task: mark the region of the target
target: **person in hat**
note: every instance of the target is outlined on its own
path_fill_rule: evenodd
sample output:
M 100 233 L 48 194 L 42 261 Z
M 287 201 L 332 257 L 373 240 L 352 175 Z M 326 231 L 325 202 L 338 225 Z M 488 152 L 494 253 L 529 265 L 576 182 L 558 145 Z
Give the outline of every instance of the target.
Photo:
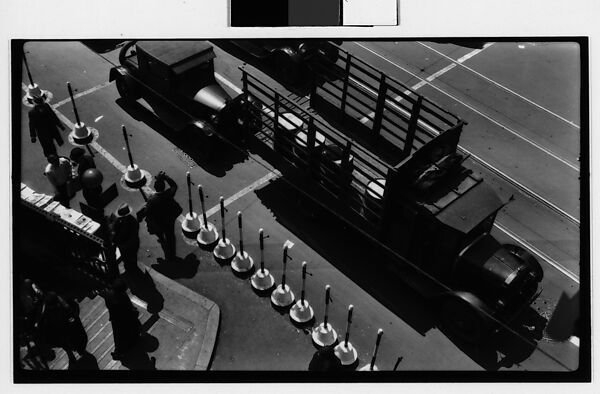
M 174 180 L 162 171 L 155 177 L 154 189 L 157 192 L 149 197 L 145 206 L 140 213 L 140 217 L 145 217 L 149 233 L 154 234 L 158 237 L 165 255 L 165 260 L 169 260 L 174 258 L 176 254 L 175 234 L 174 230 L 176 218 L 184 211 L 179 204 L 173 199 L 178 187 Z M 169 189 L 165 188 L 168 183 Z
M 61 147 L 64 142 L 58 130 L 58 129 L 65 130 L 65 127 L 59 119 L 53 110 L 44 100 L 42 96 L 37 95 L 33 96 L 34 106 L 28 113 L 30 135 L 32 143 L 36 143 L 38 138 L 46 157 L 52 154 L 57 155 L 57 151 L 54 142 L 55 140 Z
M 77 171 L 80 182 L 84 172 L 89 169 L 96 168 L 96 166 L 93 157 L 90 155 L 85 153 L 85 150 L 79 147 L 76 147 L 71 150 L 70 154 L 70 158 L 74 166 L 77 166 Z
M 45 169 L 44 174 L 55 189 L 55 200 L 68 207 L 69 203 L 69 198 L 67 188 L 67 183 L 72 175 L 72 168 L 70 160 L 64 157 L 59 157 L 55 154 L 51 154 L 47 156 L 48 164 Z
M 140 338 L 142 331 L 142 327 L 138 318 L 139 313 L 132 303 L 127 293 L 127 285 L 123 277 L 118 277 L 103 295 L 111 323 L 115 348 L 111 354 L 114 360 L 122 359 L 129 350 L 136 345 Z
M 130 206 L 126 203 L 122 203 L 111 217 L 110 224 L 110 231 L 112 242 L 119 248 L 124 266 L 128 273 L 135 273 L 139 271 L 137 263 L 137 255 L 140 243 L 139 234 L 139 224 L 137 219 L 132 213 Z

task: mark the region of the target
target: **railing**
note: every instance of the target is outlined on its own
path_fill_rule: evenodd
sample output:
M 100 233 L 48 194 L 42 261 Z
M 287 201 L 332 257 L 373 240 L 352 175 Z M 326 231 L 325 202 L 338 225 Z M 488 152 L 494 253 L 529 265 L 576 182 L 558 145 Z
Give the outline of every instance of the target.
M 397 152 L 391 163 L 396 164 L 420 149 L 424 145 L 460 122 L 460 118 L 449 112 L 404 84 L 390 77 L 338 46 L 338 56 L 334 62 L 323 57 L 311 65 L 314 72 L 318 76 L 311 95 L 313 106 L 317 107 L 322 106 L 335 108 L 341 114 L 340 118 L 351 131 L 357 131 L 364 143 L 385 141 Z
M 344 207 L 354 212 L 368 224 L 375 228 L 382 228 L 386 216 L 384 212 L 389 194 L 384 186 L 382 195 L 367 193 L 369 186 L 378 181 L 385 180 L 386 185 L 391 183 L 390 179 L 396 172 L 391 166 L 360 145 L 354 143 L 350 138 L 299 106 L 241 68 L 244 95 L 250 109 L 247 113 L 246 123 L 252 126 L 250 132 L 253 136 L 306 176 L 330 196 L 342 202 Z

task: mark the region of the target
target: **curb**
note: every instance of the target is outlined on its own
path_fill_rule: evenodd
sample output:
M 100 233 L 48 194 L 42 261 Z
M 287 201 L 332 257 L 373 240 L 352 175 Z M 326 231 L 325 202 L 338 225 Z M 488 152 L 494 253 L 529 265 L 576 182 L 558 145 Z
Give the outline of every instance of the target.
M 194 370 L 207 370 L 211 360 L 219 328 L 220 314 L 220 310 L 217 304 L 203 296 L 167 277 L 150 267 L 146 266 L 145 268 L 152 278 L 174 292 L 176 292 L 201 306 L 208 311 L 209 315 L 204 329 L 205 333 L 199 354 L 194 366 Z

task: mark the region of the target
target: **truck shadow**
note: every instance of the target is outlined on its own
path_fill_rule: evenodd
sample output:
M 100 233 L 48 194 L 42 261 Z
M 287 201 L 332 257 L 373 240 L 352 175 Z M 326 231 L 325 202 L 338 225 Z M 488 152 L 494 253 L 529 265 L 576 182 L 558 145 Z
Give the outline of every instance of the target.
M 266 207 L 271 210 L 277 221 L 295 234 L 305 243 L 382 304 L 423 336 L 431 329 L 438 328 L 462 351 L 485 370 L 494 371 L 516 365 L 525 360 L 536 350 L 536 346 L 547 321 L 531 308 L 523 312 L 513 324 L 513 333 L 504 331 L 491 337 L 486 344 L 468 344 L 438 326 L 437 306 L 407 285 L 388 267 L 391 257 L 385 255 L 376 244 L 369 241 L 359 231 L 304 196 L 300 196 L 296 190 L 284 180 L 279 179 L 256 191 L 257 196 Z M 297 195 L 297 199 L 289 199 L 290 195 Z
M 215 138 L 216 143 L 209 146 L 189 128 L 178 131 L 169 126 L 159 118 L 156 114 L 164 113 L 169 110 L 163 105 L 149 98 L 146 100 L 152 107 L 155 113 L 153 113 L 138 102 L 129 102 L 121 98 L 117 98 L 116 103 L 133 118 L 146 124 L 168 140 L 177 147 L 176 153 L 182 161 L 191 168 L 196 165 L 201 166 L 204 170 L 217 177 L 222 177 L 226 175 L 228 171 L 232 169 L 235 164 L 243 162 L 247 158 L 247 154 L 239 149 L 232 147 L 230 142 Z

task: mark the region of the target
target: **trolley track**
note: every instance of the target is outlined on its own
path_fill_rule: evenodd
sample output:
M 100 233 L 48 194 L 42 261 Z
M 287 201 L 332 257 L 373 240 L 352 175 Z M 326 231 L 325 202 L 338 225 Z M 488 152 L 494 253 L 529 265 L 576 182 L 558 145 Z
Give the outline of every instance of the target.
M 495 167 L 482 158 L 459 144 L 459 149 L 464 153 L 470 155 L 473 160 L 519 190 L 524 194 L 539 202 L 570 222 L 578 226 L 580 225 L 580 220 L 544 197 L 538 193 L 529 188 L 501 170 Z M 446 95 L 450 95 L 449 94 L 430 83 L 427 79 L 421 77 L 407 69 L 390 61 L 381 55 L 361 44 L 356 41 L 356 45 L 390 62 L 403 71 L 420 80 L 419 85 L 427 84 Z M 377 93 L 356 80 L 354 82 L 366 92 L 374 97 L 378 96 Z M 437 131 L 427 124 L 420 122 L 421 125 L 437 136 Z M 396 109 L 407 114 L 405 110 L 398 106 L 392 101 L 387 102 Z M 459 100 L 452 96 L 454 100 L 459 101 Z

